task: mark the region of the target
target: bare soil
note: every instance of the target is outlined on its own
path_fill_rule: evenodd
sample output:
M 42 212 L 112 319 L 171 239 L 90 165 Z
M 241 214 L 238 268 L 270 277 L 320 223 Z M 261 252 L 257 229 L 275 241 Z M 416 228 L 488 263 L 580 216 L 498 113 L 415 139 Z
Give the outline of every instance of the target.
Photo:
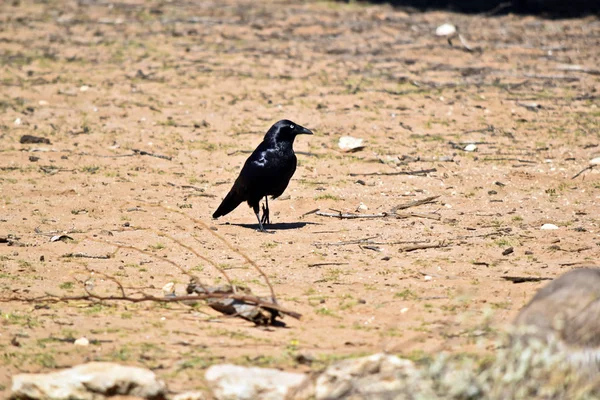
M 145 366 L 157 372 L 174 391 L 202 388 L 205 368 L 214 363 L 230 362 L 305 371 L 319 369 L 334 359 L 386 350 L 415 360 L 445 352 L 489 354 L 497 334 L 545 281 L 514 284 L 502 277 L 517 276 L 553 278 L 578 266 L 594 264 L 600 255 L 600 188 L 598 168 L 574 176 L 600 154 L 600 22 L 596 17 L 549 21 L 535 16 L 469 16 L 444 12 L 412 13 L 391 7 L 324 1 L 156 1 L 66 2 L 5 1 L 0 7 L 0 206 L 0 252 L 0 388 L 6 397 L 14 373 L 47 371 L 93 360 L 107 360 Z M 184 294 L 188 277 L 167 259 L 211 284 L 224 282 L 221 273 L 181 243 L 224 268 L 232 279 L 265 296 L 270 290 L 259 273 L 211 233 L 217 233 L 258 263 L 272 284 L 281 305 L 304 314 L 301 320 L 286 317 L 287 328 L 258 328 L 241 319 L 224 318 L 209 308 L 179 304 L 74 301 L 57 303 L 15 300 L 45 295 L 72 296 L 84 293 L 83 282 L 96 294 L 119 294 L 112 275 L 130 295 L 140 291 L 161 296 L 163 285 L 174 281 L 177 294 Z M 229 189 L 246 157 L 273 123 L 286 117 L 316 132 L 296 139 L 299 167 L 283 197 L 270 203 L 274 233 L 257 233 L 255 216 L 245 205 L 215 222 L 210 216 Z M 402 217 L 342 219 L 304 213 L 312 211 L 376 214 L 431 196 L 440 196 L 435 202 L 398 211 Z M 455 23 L 473 51 L 434 35 L 437 25 Z M 342 134 L 365 139 L 365 149 L 354 153 L 340 152 L 337 143 Z M 50 143 L 20 144 L 23 134 L 48 138 Z M 67 257 L 69 253 L 112 257 L 105 259 Z M 441 246 L 404 252 L 415 243 Z M 71 341 L 84 336 L 92 343 L 77 347 Z M 557 230 L 540 230 L 545 223 L 556 224 Z M 463 150 L 474 142 L 476 151 Z M 53 242 L 54 235 L 70 236 Z

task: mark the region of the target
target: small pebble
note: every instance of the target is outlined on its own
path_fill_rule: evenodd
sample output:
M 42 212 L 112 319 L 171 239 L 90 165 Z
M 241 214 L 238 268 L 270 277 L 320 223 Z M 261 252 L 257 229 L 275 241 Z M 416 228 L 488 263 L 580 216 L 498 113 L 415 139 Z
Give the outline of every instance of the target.
M 169 282 L 163 286 L 162 290 L 164 294 L 164 295 L 168 295 L 174 293 L 175 289 L 175 285 L 174 282 Z
M 437 26 L 435 34 L 442 37 L 450 36 L 454 35 L 457 31 L 456 27 L 454 25 L 447 23 Z
M 555 224 L 551 224 L 547 223 L 549 224 L 544 224 L 541 228 L 541 230 L 554 230 L 559 229 L 558 226 L 554 225 Z
M 465 151 L 470 152 L 474 152 L 477 148 L 478 147 L 474 144 L 469 144 L 464 147 L 464 149 Z
M 83 337 L 82 337 L 75 340 L 74 343 L 77 346 L 87 346 L 89 345 L 89 341 L 87 338 Z

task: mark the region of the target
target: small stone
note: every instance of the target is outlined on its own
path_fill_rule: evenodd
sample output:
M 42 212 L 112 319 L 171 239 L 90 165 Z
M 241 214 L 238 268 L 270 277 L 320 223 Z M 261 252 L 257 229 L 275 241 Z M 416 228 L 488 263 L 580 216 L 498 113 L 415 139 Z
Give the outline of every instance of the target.
M 79 338 L 74 341 L 74 345 L 79 346 L 87 346 L 89 345 L 89 341 L 87 338 L 83 337 Z
M 590 160 L 590 164 L 595 165 L 600 165 L 600 157 L 596 157 Z
M 90 88 L 90 87 L 86 85 L 82 85 L 79 89 L 81 92 L 85 92 L 89 90 Z
M 506 256 L 514 252 L 514 251 L 513 247 L 510 247 L 506 249 L 502 252 L 503 257 L 504 256 Z
M 14 122 L 15 125 L 18 126 L 22 124 L 22 120 L 20 118 L 16 118 Z
M 349 136 L 343 136 L 339 138 L 338 147 L 343 151 L 348 152 L 352 152 L 360 150 L 365 147 L 363 144 L 364 140 L 360 138 L 357 138 Z
M 425 275 L 424 278 L 425 281 L 429 281 L 432 280 L 432 277 L 428 275 Z
M 553 224 L 546 223 L 548 224 L 544 224 L 541 228 L 541 230 L 554 230 L 559 229 L 559 227 Z
M 365 204 L 361 202 L 358 207 L 357 210 L 358 211 L 364 211 L 368 210 L 368 208 Z
M 478 147 L 474 144 L 469 144 L 464 147 L 464 149 L 465 151 L 470 152 L 474 152 L 477 148 Z
M 444 37 L 451 36 L 455 34 L 456 34 L 457 30 L 455 26 L 449 23 L 445 23 L 437 27 L 435 32 L 436 36 Z
M 175 286 L 174 282 L 168 282 L 168 283 L 164 285 L 162 289 L 163 293 L 165 296 L 173 294 L 175 291 Z

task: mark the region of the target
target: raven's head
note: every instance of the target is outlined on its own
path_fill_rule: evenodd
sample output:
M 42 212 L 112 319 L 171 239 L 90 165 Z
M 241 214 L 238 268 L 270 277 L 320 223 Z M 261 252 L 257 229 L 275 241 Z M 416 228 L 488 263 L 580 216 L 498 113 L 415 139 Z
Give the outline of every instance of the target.
M 293 142 L 297 134 L 308 134 L 312 136 L 313 132 L 289 120 L 280 120 L 271 127 L 265 136 L 265 140 L 272 140 L 276 142 L 282 142 L 286 141 Z

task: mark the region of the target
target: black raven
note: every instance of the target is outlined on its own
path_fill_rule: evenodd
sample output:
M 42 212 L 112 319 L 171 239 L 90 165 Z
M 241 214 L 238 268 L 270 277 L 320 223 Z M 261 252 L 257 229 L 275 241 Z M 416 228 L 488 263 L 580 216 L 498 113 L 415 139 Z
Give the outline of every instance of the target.
M 240 204 L 245 201 L 252 207 L 259 223 L 260 231 L 264 232 L 263 223 L 270 224 L 267 195 L 273 198 L 279 197 L 285 190 L 296 169 L 297 159 L 293 149 L 293 143 L 297 134 L 312 134 L 311 131 L 289 120 L 280 120 L 269 129 L 263 140 L 246 161 L 240 173 L 233 186 L 219 207 L 213 214 L 213 219 L 227 214 L 232 211 Z M 259 215 L 259 203 L 263 196 L 267 205 L 263 207 L 262 220 Z

